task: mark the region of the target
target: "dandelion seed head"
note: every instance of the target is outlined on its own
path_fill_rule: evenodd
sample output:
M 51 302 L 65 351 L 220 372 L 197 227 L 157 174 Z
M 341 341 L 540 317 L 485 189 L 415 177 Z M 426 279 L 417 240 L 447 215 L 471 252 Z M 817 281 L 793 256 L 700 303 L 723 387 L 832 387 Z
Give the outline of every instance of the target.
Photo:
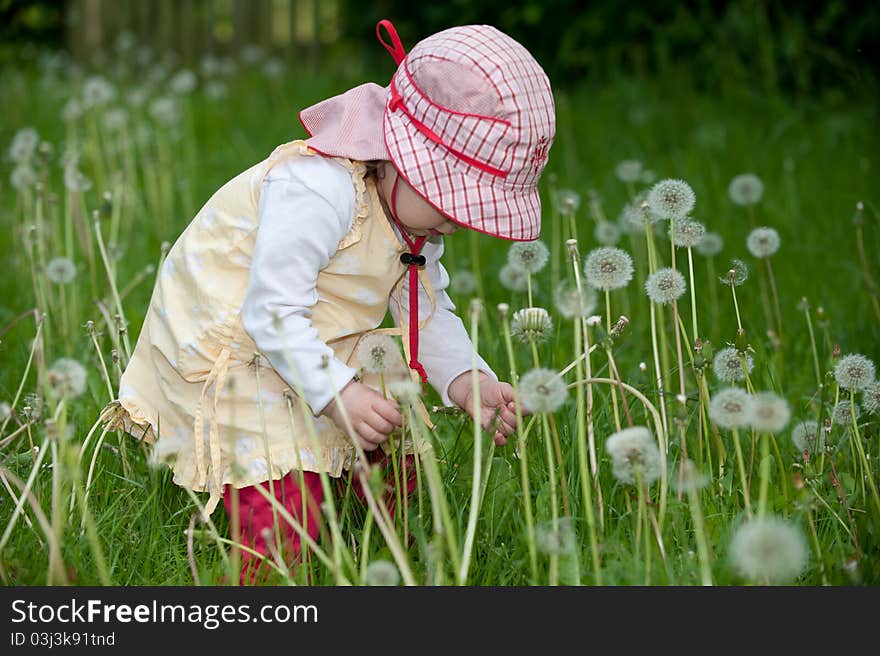
M 528 282 L 525 271 L 505 263 L 499 272 L 499 281 L 505 288 L 511 291 L 521 292 L 527 290 Z
M 398 586 L 400 582 L 400 575 L 395 565 L 386 560 L 377 560 L 370 563 L 367 567 L 365 573 L 365 584 L 369 586 Z
M 561 189 L 556 192 L 555 197 L 557 208 L 560 213 L 566 215 L 570 215 L 577 211 L 580 205 L 581 201 L 580 195 L 575 191 L 568 189 Z
M 707 486 L 709 482 L 709 477 L 701 472 L 696 464 L 691 459 L 687 459 L 681 465 L 680 478 L 677 471 L 669 477 L 671 485 L 677 490 L 686 491 L 694 491 L 699 490 Z
M 14 188 L 22 190 L 33 187 L 37 181 L 37 176 L 35 171 L 28 163 L 20 164 L 13 169 L 10 178 L 10 183 Z
M 685 218 L 693 210 L 695 203 L 695 194 L 687 182 L 677 179 L 665 179 L 654 185 L 648 194 L 647 202 L 652 212 L 665 219 L 673 219 L 677 220 Z
M 559 374 L 552 370 L 544 368 L 536 368 L 526 372 L 519 380 L 519 391 L 523 405 L 533 413 L 551 413 L 556 411 L 566 400 L 568 396 L 568 391 L 565 383 Z
M 570 518 L 557 519 L 555 529 L 552 521 L 541 524 L 535 527 L 535 546 L 540 553 L 548 555 L 568 555 L 574 553 L 577 543 L 577 537 Z
M 178 105 L 174 98 L 167 96 L 161 96 L 151 100 L 148 110 L 150 116 L 155 120 L 161 123 L 169 126 L 178 123 L 180 115 Z
M 643 171 L 643 163 L 638 160 L 631 160 L 624 160 L 618 163 L 615 169 L 615 173 L 618 179 L 625 183 L 634 183 L 639 181 Z
M 546 309 L 538 307 L 530 307 L 518 310 L 514 313 L 511 323 L 511 335 L 526 344 L 532 341 L 537 343 L 545 341 L 549 338 L 553 328 L 553 322 Z
M 802 455 L 804 452 L 815 453 L 820 449 L 824 447 L 825 439 L 825 432 L 824 427 L 820 430 L 818 422 L 811 420 L 798 421 L 792 430 L 791 437 L 793 444 Z
M 158 468 L 164 465 L 169 466 L 173 466 L 181 453 L 184 449 L 184 442 L 182 436 L 178 434 L 172 434 L 170 435 L 162 435 L 153 446 L 148 457 L 148 465 L 154 468 Z
M 546 245 L 539 240 L 524 242 L 517 242 L 512 245 L 508 252 L 508 264 L 513 267 L 518 268 L 527 273 L 534 274 L 542 270 L 547 263 L 549 258 L 549 251 Z
M 373 333 L 364 337 L 357 346 L 355 354 L 357 360 L 365 371 L 371 373 L 383 373 L 390 370 L 396 363 L 399 357 L 399 350 L 395 341 L 390 335 Z
M 705 232 L 701 240 L 696 246 L 697 253 L 705 257 L 713 257 L 721 252 L 724 244 L 723 239 L 718 233 L 712 232 Z
M 126 110 L 118 107 L 107 110 L 107 111 L 104 115 L 103 123 L 106 130 L 113 132 L 118 132 L 128 123 L 128 114 Z
M 718 426 L 725 429 L 736 428 L 750 424 L 753 414 L 753 398 L 746 391 L 736 387 L 728 387 L 717 392 L 711 399 L 709 410 L 710 419 Z
M 241 61 L 247 64 L 254 64 L 262 60 L 264 56 L 264 51 L 262 47 L 256 44 L 245 44 L 240 50 L 239 54 Z
M 746 370 L 744 369 L 742 359 L 738 350 L 732 347 L 725 347 L 717 352 L 713 360 L 713 370 L 716 377 L 721 381 L 727 383 L 735 383 L 746 379 Z M 746 359 L 746 365 L 748 373 L 751 373 L 754 363 L 751 355 L 747 353 L 745 357 Z
M 271 57 L 266 60 L 262 68 L 263 74 L 268 78 L 279 78 L 284 72 L 285 67 L 283 61 L 277 57 Z
M 188 69 L 181 69 L 173 75 L 169 81 L 169 88 L 173 94 L 184 95 L 191 93 L 197 87 L 198 79 L 195 73 Z
M 730 543 L 730 556 L 733 566 L 740 575 L 751 581 L 759 583 L 786 583 L 796 578 L 806 566 L 808 556 L 806 541 L 801 531 L 792 524 L 776 517 L 768 516 L 755 518 L 746 522 L 737 529 Z
M 68 284 L 74 280 L 76 273 L 76 268 L 72 260 L 66 257 L 55 257 L 48 262 L 46 266 L 46 274 L 48 279 L 52 282 L 58 284 Z
M 746 246 L 749 251 L 754 257 L 760 258 L 764 258 L 772 256 L 778 251 L 781 241 L 778 232 L 774 229 L 770 227 L 760 227 L 751 231 L 747 238 Z
M 747 265 L 741 260 L 732 258 L 730 267 L 727 273 L 718 279 L 722 284 L 736 286 L 741 286 L 748 279 L 749 271 Z
M 48 381 L 53 391 L 61 397 L 70 399 L 79 396 L 85 392 L 87 383 L 87 371 L 77 360 L 70 358 L 60 358 L 53 362 L 47 372 Z
M 838 402 L 834 407 L 832 411 L 832 420 L 835 425 L 846 426 L 851 426 L 853 421 L 853 415 L 858 422 L 861 414 L 861 408 L 856 404 L 852 403 L 850 399 L 845 399 Z
M 753 404 L 751 424 L 757 432 L 776 433 L 782 431 L 789 423 L 791 416 L 789 404 L 784 398 L 772 392 L 757 392 L 753 398 Z
M 582 285 L 579 291 L 575 283 L 565 279 L 559 283 L 554 291 L 554 303 L 557 309 L 564 318 L 570 319 L 589 316 L 595 309 L 597 301 L 595 291 L 587 285 Z
M 651 212 L 650 208 L 644 200 L 637 197 L 632 202 L 624 206 L 619 218 L 619 222 L 626 233 L 636 235 L 644 235 L 645 231 L 645 227 L 659 222 L 661 218 Z
M 623 483 L 632 485 L 636 484 L 639 474 L 644 484 L 649 485 L 661 476 L 661 455 L 656 443 L 649 429 L 639 426 L 624 429 L 611 435 L 606 441 L 606 450 L 612 460 L 612 474 Z
M 839 386 L 844 389 L 857 391 L 861 390 L 874 381 L 876 374 L 876 370 L 874 362 L 865 356 L 860 354 L 848 354 L 840 358 L 835 368 L 834 372 L 835 378 Z
M 82 116 L 83 110 L 82 106 L 79 100 L 75 98 L 70 98 L 65 103 L 62 109 L 61 114 L 62 119 L 66 122 L 70 122 L 78 120 Z
M 880 414 L 880 381 L 875 381 L 862 388 L 862 406 L 865 412 L 870 415 L 876 415 Z
M 592 250 L 586 257 L 583 270 L 588 284 L 597 289 L 604 290 L 618 289 L 626 286 L 632 279 L 634 270 L 632 257 L 626 252 L 616 247 L 602 247 Z
M 601 221 L 596 224 L 594 231 L 594 236 L 597 242 L 605 246 L 612 246 L 619 242 L 621 235 L 621 230 L 620 226 L 609 221 Z
M 670 237 L 677 248 L 692 248 L 697 246 L 701 243 L 705 233 L 705 227 L 702 223 L 688 218 L 674 221 L 670 226 Z
M 476 289 L 476 279 L 473 273 L 468 270 L 456 270 L 450 280 L 450 288 L 453 293 L 461 295 L 471 295 Z
M 31 160 L 39 142 L 39 133 L 32 127 L 26 127 L 18 130 L 14 136 L 10 145 L 8 153 L 11 160 L 19 164 L 27 163 Z
M 64 182 L 67 189 L 72 192 L 85 192 L 92 188 L 92 181 L 76 168 L 72 167 L 67 167 L 64 172 Z
M 94 75 L 87 78 L 83 84 L 82 93 L 83 107 L 90 108 L 102 106 L 114 100 L 116 96 L 116 90 L 114 86 L 104 78 L 98 75 Z
M 420 385 L 416 382 L 408 378 L 390 381 L 386 387 L 390 395 L 402 404 L 411 406 L 417 404 L 420 398 L 422 390 Z
M 652 302 L 659 304 L 667 304 L 677 299 L 685 293 L 686 289 L 686 282 L 684 277 L 680 271 L 669 268 L 663 268 L 656 271 L 649 276 L 645 284 L 645 288 L 648 296 Z
M 729 196 L 734 203 L 741 206 L 746 206 L 755 204 L 759 202 L 763 196 L 764 186 L 760 178 L 754 174 L 750 173 L 746 173 L 735 176 L 730 183 L 728 189 Z
M 225 82 L 215 79 L 207 81 L 204 87 L 205 95 L 212 100 L 219 100 L 228 97 L 228 88 Z

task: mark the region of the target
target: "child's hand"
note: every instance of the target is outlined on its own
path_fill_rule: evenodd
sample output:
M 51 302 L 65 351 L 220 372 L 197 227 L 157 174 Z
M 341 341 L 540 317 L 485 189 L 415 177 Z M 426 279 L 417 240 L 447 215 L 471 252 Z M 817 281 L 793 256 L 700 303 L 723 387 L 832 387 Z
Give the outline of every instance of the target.
M 373 451 L 382 443 L 386 441 L 393 430 L 402 425 L 403 420 L 395 401 L 387 399 L 370 387 L 352 380 L 340 393 L 339 398 L 342 402 L 355 433 L 353 436 L 347 429 L 346 424 L 336 398 L 332 400 L 321 413 L 329 418 L 345 433 L 357 441 L 365 451 Z
M 485 429 L 495 431 L 494 440 L 496 445 L 501 446 L 507 444 L 507 437 L 515 432 L 517 424 L 514 389 L 509 383 L 496 381 L 481 371 L 479 387 L 481 426 Z M 473 389 L 470 379 L 471 373 L 467 372 L 456 379 L 450 387 L 449 392 L 450 399 L 464 409 L 470 416 L 474 418 L 472 397 Z M 521 407 L 521 411 L 524 416 L 531 414 L 527 409 Z M 452 395 L 456 393 L 459 399 Z

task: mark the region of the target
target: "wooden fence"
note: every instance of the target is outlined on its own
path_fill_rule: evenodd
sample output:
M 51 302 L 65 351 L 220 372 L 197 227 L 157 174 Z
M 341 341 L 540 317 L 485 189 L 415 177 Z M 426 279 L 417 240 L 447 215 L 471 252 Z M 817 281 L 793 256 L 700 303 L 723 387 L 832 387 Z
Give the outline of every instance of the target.
M 295 58 L 304 57 L 315 60 L 323 48 L 340 37 L 339 0 L 68 0 L 66 16 L 68 49 L 74 57 L 82 59 L 97 51 L 111 52 L 119 33 L 128 32 L 135 36 L 137 43 L 151 46 L 157 52 L 173 51 L 185 62 L 195 62 L 203 53 L 235 54 L 245 45 L 254 44 L 280 55 Z

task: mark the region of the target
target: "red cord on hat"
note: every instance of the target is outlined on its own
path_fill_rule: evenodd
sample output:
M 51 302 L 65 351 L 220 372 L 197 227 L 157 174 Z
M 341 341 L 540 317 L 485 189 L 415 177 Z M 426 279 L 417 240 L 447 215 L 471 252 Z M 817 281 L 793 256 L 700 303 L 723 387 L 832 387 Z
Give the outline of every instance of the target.
M 401 254 L 401 261 L 408 265 L 409 285 L 409 328 L 410 358 L 409 367 L 418 372 L 422 383 L 428 382 L 428 376 L 423 366 L 418 360 L 419 335 L 418 276 L 418 266 L 425 264 L 425 258 L 420 254 L 424 243 L 427 238 L 423 236 L 418 237 L 413 241 L 398 219 L 396 205 L 397 186 L 401 176 L 397 174 L 392 189 L 390 203 L 390 208 L 393 219 L 400 229 L 403 237 L 410 249 L 410 252 Z
M 377 40 L 387 49 L 394 59 L 396 64 L 400 64 L 406 56 L 406 52 L 403 47 L 397 32 L 392 23 L 386 19 L 382 19 L 377 23 L 376 30 Z M 392 40 L 393 47 L 383 40 L 380 29 L 381 27 L 385 27 Z

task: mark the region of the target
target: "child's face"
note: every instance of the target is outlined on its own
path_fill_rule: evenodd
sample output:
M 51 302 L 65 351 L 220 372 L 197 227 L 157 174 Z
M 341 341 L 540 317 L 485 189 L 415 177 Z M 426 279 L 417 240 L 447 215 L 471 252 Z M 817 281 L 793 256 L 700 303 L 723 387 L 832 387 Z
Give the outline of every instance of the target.
M 401 177 L 397 183 L 396 204 L 397 217 L 411 235 L 418 236 L 441 235 L 448 235 L 458 230 L 460 226 L 448 219 L 426 201 Z M 391 163 L 385 162 L 385 169 L 386 173 L 379 181 L 379 193 L 386 207 L 386 211 L 390 217 L 391 193 L 397 173 Z

